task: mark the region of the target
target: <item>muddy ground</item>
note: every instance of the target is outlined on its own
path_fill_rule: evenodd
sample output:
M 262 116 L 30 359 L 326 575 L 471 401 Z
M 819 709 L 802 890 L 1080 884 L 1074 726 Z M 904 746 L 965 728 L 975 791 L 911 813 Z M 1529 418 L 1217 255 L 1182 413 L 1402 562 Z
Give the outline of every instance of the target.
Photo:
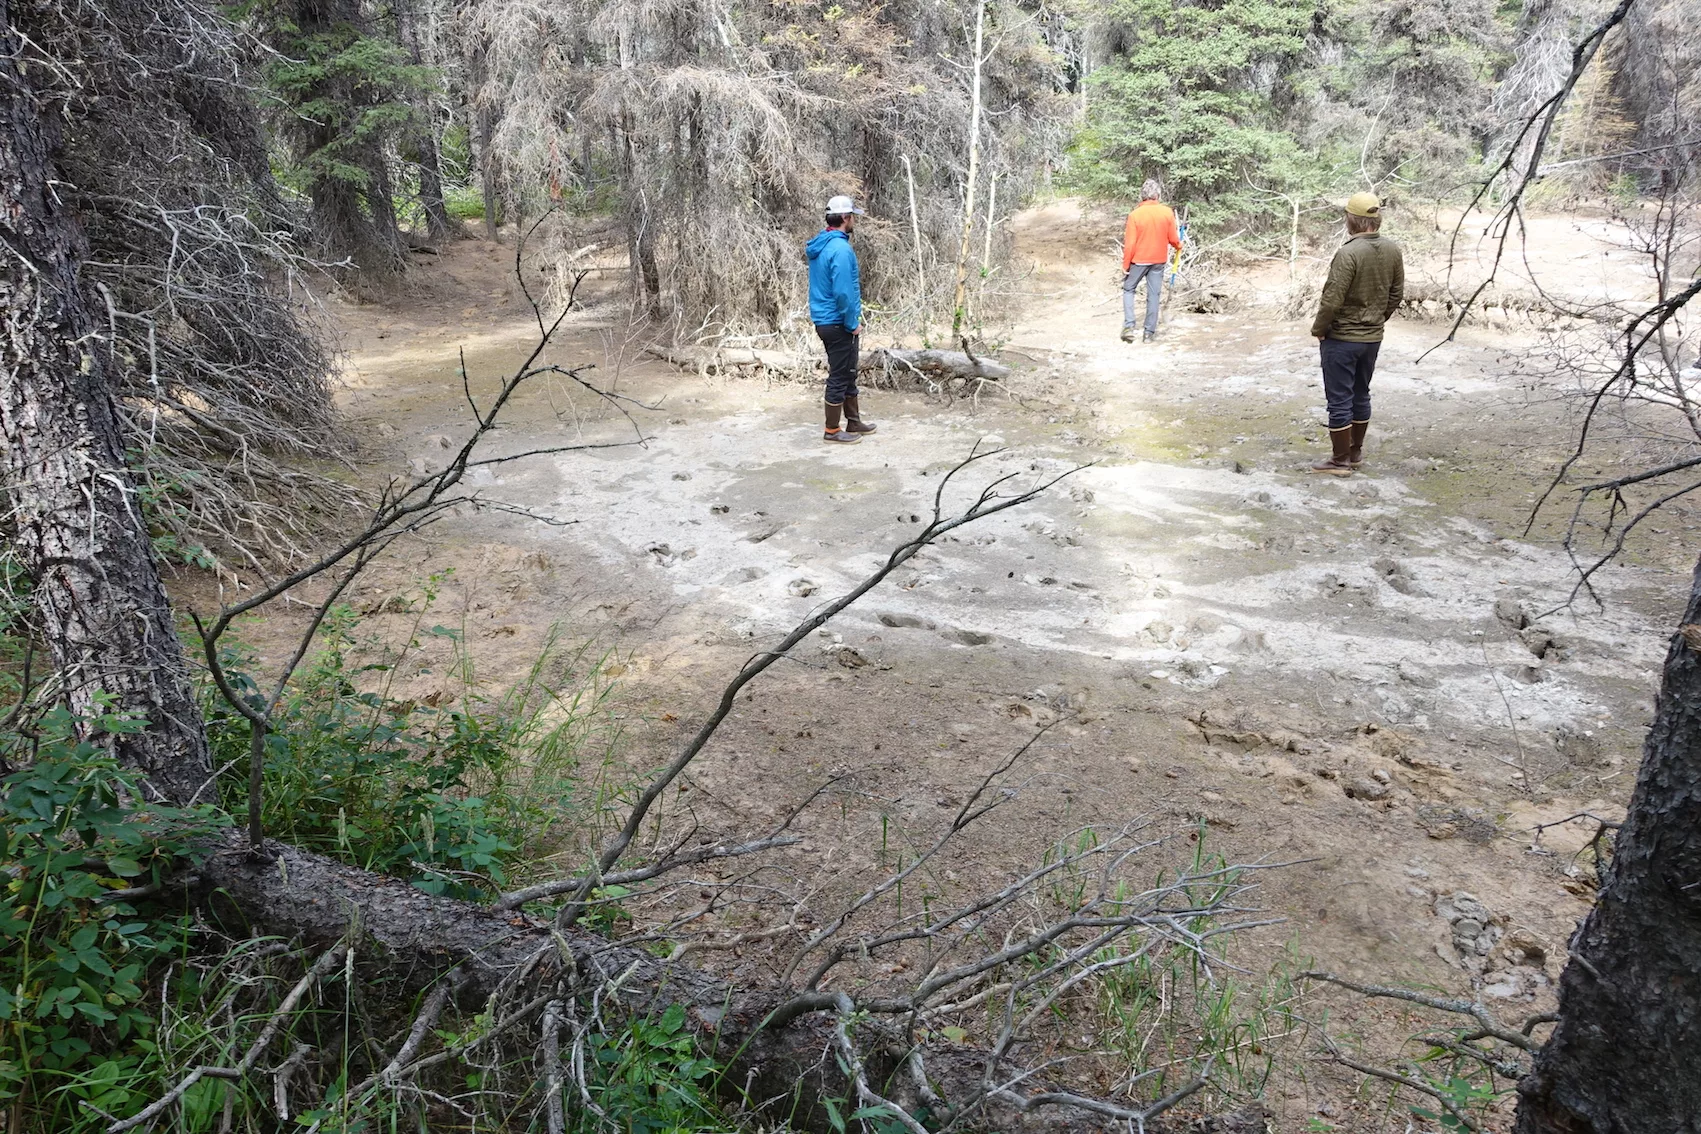
M 1012 326 L 1003 334 L 1020 401 L 989 390 L 975 402 L 869 388 L 862 403 L 880 431 L 854 448 L 819 442 L 819 389 L 806 383 L 684 373 L 641 355 L 616 269 L 597 274 L 549 360 L 598 363 L 597 379 L 659 409 L 632 411 L 645 444 L 538 458 L 480 474 L 483 494 L 571 524 L 467 510 L 399 550 L 355 600 L 371 612 L 449 567 L 434 620 L 464 627 L 482 678 L 494 687 L 524 670 L 552 630 L 617 651 L 626 762 L 648 766 L 672 754 L 746 656 L 869 572 L 925 518 L 940 477 L 978 445 L 1003 447 L 964 487 L 1010 472 L 1018 485 L 1081 467 L 1041 500 L 967 529 L 925 553 L 762 680 L 695 767 L 677 801 L 716 835 L 747 835 L 834 773 L 849 775 L 830 802 L 810 810 L 785 865 L 823 908 L 875 865 L 880 838 L 929 840 L 982 775 L 1049 722 L 1012 802 L 931 880 L 945 894 L 1003 877 L 1080 823 L 1148 817 L 1157 831 L 1198 829 L 1229 859 L 1296 862 L 1264 877 L 1260 901 L 1287 920 L 1231 947 L 1255 985 L 1289 948 L 1343 974 L 1486 994 L 1514 1018 L 1543 1008 L 1591 889 L 1583 821 L 1535 835 L 1532 825 L 1587 810 L 1613 817 L 1629 793 L 1665 641 L 1684 592 L 1686 516 L 1596 582 L 1605 607 L 1563 606 L 1573 582 L 1548 524 L 1520 539 L 1527 507 L 1569 439 L 1569 404 L 1515 362 L 1540 336 L 1528 325 L 1466 327 L 1458 342 L 1415 364 L 1444 326 L 1397 320 L 1382 351 L 1366 469 L 1342 480 L 1305 471 L 1325 443 L 1314 341 L 1281 308 L 1287 265 L 1237 269 L 1233 281 L 1250 303 L 1221 316 L 1171 310 L 1158 344 L 1121 344 L 1109 232 L 1067 201 L 1019 217 Z M 456 354 L 463 349 L 478 399 L 536 337 L 512 278 L 512 249 L 468 239 L 420 260 L 411 291 L 386 304 L 336 307 L 349 355 L 343 403 L 368 476 L 435 468 L 469 428 Z M 1313 1059 L 1298 1044 L 1268 1089 L 1282 1129 L 1405 1130 L 1406 1110 Z M 496 450 L 632 438 L 634 426 L 563 381 L 547 378 L 514 402 Z M 1304 1010 L 1376 1045 L 1419 1028 L 1413 1019 L 1314 992 Z M 1557 219 L 1545 252 L 1559 271 L 1614 255 L 1607 225 Z M 429 645 L 407 677 L 419 697 L 446 682 Z M 768 954 L 752 949 L 711 963 L 760 980 Z M 297 617 L 287 611 L 247 632 L 264 647 Z

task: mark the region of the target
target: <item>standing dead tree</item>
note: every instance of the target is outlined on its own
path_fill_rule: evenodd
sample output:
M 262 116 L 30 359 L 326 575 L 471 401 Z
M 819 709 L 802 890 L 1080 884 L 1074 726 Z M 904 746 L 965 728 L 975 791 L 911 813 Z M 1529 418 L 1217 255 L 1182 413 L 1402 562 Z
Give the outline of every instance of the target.
M 119 412 L 108 383 L 115 369 L 110 346 L 84 292 L 79 270 L 88 253 L 84 235 L 55 184 L 59 180 L 39 94 L 27 81 L 20 63 L 25 49 L 8 3 L 0 0 L 0 236 L 0 305 L 6 320 L 0 343 L 0 465 L 6 493 L 6 532 L 32 593 L 37 634 L 51 652 L 58 678 L 55 693 L 86 719 L 95 719 L 101 696 L 150 723 L 147 731 L 111 738 L 116 756 L 145 773 L 156 790 L 167 797 L 187 799 L 208 773 L 207 742 L 130 471 L 126 466 Z
M 764 335 L 804 328 L 801 240 L 820 223 L 823 202 L 834 192 L 856 193 L 872 215 L 857 232 L 865 294 L 882 304 L 909 296 L 917 268 L 940 289 L 927 302 L 944 306 L 960 244 L 972 110 L 970 92 L 947 57 L 960 48 L 956 31 L 975 19 L 975 3 L 906 3 L 846 13 L 803 35 L 782 9 L 583 0 L 545 6 L 513 0 L 481 0 L 469 7 L 470 41 L 482 45 L 480 109 L 493 115 L 492 135 L 513 209 L 534 216 L 559 198 L 607 202 L 626 222 L 635 299 L 676 336 L 716 341 L 745 332 Z M 982 143 L 1001 151 L 1009 200 L 1019 198 L 1065 110 L 1054 81 L 1056 64 L 1035 26 L 1013 6 L 988 5 L 984 17 L 988 42 L 997 45 L 981 63 Z M 564 219 L 554 256 L 580 246 Z M 906 158 L 920 212 L 910 218 Z M 1011 26 L 1002 37 L 991 34 L 1001 19 Z
M 177 561 L 222 556 L 253 566 L 299 557 L 317 526 L 340 519 L 355 496 L 346 486 L 288 463 L 290 458 L 322 459 L 340 448 L 330 384 L 331 362 L 303 279 L 318 269 L 299 253 L 295 217 L 276 185 L 234 27 L 206 0 L 69 0 L 65 3 L 13 5 L 12 20 L 20 41 L 20 70 L 43 117 L 57 195 L 87 245 L 78 270 L 96 335 L 105 343 L 105 383 L 111 392 L 127 462 L 161 549 Z

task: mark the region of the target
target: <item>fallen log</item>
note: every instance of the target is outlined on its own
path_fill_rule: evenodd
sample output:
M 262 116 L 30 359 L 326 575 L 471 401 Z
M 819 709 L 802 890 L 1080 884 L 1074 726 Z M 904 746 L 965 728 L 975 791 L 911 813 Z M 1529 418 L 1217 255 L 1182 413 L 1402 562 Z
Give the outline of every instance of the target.
M 682 369 L 704 374 L 720 374 L 743 369 L 769 370 L 785 373 L 811 369 L 821 365 L 821 360 L 792 352 L 741 348 L 691 347 L 673 348 L 653 345 L 645 348 L 645 353 Z
M 1011 375 L 1010 368 L 982 356 L 972 357 L 963 352 L 939 350 L 909 350 L 893 348 L 875 348 L 860 355 L 859 368 L 864 370 L 879 368 L 901 373 L 905 370 L 921 371 L 935 376 L 1005 380 Z
M 380 954 L 386 975 L 415 992 L 454 972 L 456 1000 L 467 1010 L 484 1010 L 499 995 L 534 1012 L 566 985 L 588 995 L 601 989 L 604 1011 L 616 1003 L 625 1015 L 659 1014 L 675 1003 L 683 1007 L 700 1048 L 722 1064 L 721 1093 L 733 1102 L 806 1130 L 834 1129 L 825 1100 L 856 1098 L 859 1090 L 840 1059 L 822 1057 L 843 1047 L 847 997 L 829 990 L 803 995 L 788 987 L 738 988 L 702 971 L 576 928 L 558 928 L 543 919 L 425 893 L 403 882 L 357 869 L 288 845 L 268 841 L 265 859 L 252 855 L 242 833 L 230 830 L 211 842 L 189 885 L 189 898 L 213 921 L 323 949 L 347 942 L 360 958 Z M 973 1047 L 932 1041 L 912 1049 L 893 1024 L 863 1017 L 853 1024 L 864 1084 L 909 1112 L 963 1112 L 956 1129 L 1097 1134 L 1127 1130 L 1134 1108 L 1076 1094 L 1052 1080 L 1005 1065 L 996 1068 L 998 1081 L 1019 1084 L 987 1095 L 988 1052 Z M 1231 1134 L 1264 1130 L 1264 1109 L 1257 1106 L 1227 1115 L 1197 1119 L 1154 1117 L 1143 1124 L 1147 1131 Z M 419 1067 L 442 1062 L 441 1054 L 420 1053 Z M 386 1071 L 406 1077 L 409 1067 Z
M 719 374 L 746 369 L 787 373 L 800 373 L 824 367 L 824 357 L 794 352 L 737 348 L 695 347 L 668 347 L 653 345 L 645 348 L 645 353 L 682 369 L 704 374 Z M 862 352 L 859 358 L 859 370 L 882 370 L 897 376 L 919 372 L 935 378 L 974 378 L 999 381 L 1010 377 L 1010 368 L 983 356 L 972 357 L 960 351 L 874 348 Z

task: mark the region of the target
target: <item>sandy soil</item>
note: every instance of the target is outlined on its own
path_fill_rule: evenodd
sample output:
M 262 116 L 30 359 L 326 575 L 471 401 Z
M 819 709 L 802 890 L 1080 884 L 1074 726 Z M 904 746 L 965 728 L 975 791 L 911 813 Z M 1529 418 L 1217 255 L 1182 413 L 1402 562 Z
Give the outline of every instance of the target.
M 1304 471 L 1324 442 L 1315 343 L 1272 305 L 1220 316 L 1171 312 L 1158 344 L 1122 345 L 1107 229 L 1069 202 L 1024 214 L 1016 227 L 1024 276 L 1005 357 L 1019 364 L 1023 406 L 996 396 L 944 405 L 915 393 L 865 391 L 864 409 L 881 431 L 854 448 L 821 445 L 814 386 L 681 374 L 632 350 L 617 272 L 603 273 L 550 359 L 599 363 L 601 380 L 661 409 L 635 413 L 646 443 L 498 466 L 481 483 L 487 497 L 573 522 L 559 527 L 489 511 L 459 515 L 401 551 L 357 598 L 366 608 L 446 567 L 440 620 L 461 619 L 483 675 L 495 683 L 527 666 L 552 626 L 619 650 L 632 762 L 661 760 L 746 656 L 873 569 L 924 517 L 941 475 L 980 443 L 1006 449 L 964 487 L 1010 472 L 1022 483 L 1084 465 L 1042 500 L 966 530 L 921 556 L 760 684 L 693 771 L 679 803 L 715 832 L 746 835 L 833 773 L 849 773 L 844 792 L 806 817 L 789 866 L 830 896 L 867 868 L 886 822 L 929 838 L 982 773 L 1053 721 L 1005 818 L 941 867 L 941 890 L 1003 875 L 1080 822 L 1148 816 L 1159 830 L 1206 824 L 1212 845 L 1232 858 L 1298 862 L 1266 877 L 1261 899 L 1290 921 L 1236 946 L 1237 960 L 1260 973 L 1292 942 L 1321 968 L 1448 989 L 1484 988 L 1514 1016 L 1544 1005 L 1589 892 L 1576 853 L 1592 831 L 1582 823 L 1547 831 L 1536 851 L 1532 824 L 1588 809 L 1614 815 L 1629 791 L 1690 540 L 1651 545 L 1598 582 L 1606 606 L 1549 614 L 1569 593 L 1568 561 L 1549 541 L 1518 539 L 1529 500 L 1567 439 L 1566 406 L 1509 365 L 1534 332 L 1484 328 L 1416 364 L 1442 327 L 1397 321 L 1382 352 L 1367 469 L 1343 480 Z M 350 360 L 343 401 L 370 471 L 432 468 L 469 429 L 455 352 L 464 349 L 475 399 L 531 345 L 526 310 L 511 281 L 511 251 L 468 240 L 421 264 L 414 292 L 390 304 L 339 310 Z M 1405 1113 L 1300 1055 L 1270 1089 L 1285 1131 L 1319 1117 L 1344 1129 L 1404 1129 Z M 545 380 L 515 402 L 500 450 L 631 438 L 633 426 L 561 381 Z M 1463 956 L 1445 899 L 1463 890 L 1494 915 L 1487 961 Z M 1415 1022 L 1323 996 L 1344 1032 L 1405 1034 Z M 1590 256 L 1603 231 L 1556 219 L 1550 256 Z M 1287 283 L 1281 264 L 1241 282 L 1272 296 Z M 414 670 L 419 695 L 444 678 Z M 761 967 L 757 953 L 716 963 Z M 843 645 L 869 664 L 843 665 Z

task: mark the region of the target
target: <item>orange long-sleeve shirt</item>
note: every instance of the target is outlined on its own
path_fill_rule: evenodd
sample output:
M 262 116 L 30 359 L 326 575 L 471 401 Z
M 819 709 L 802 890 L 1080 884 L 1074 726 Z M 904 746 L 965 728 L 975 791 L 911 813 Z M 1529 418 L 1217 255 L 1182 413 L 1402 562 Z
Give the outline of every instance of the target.
M 1123 245 L 1123 268 L 1125 272 L 1134 264 L 1157 264 L 1168 260 L 1169 248 L 1181 249 L 1182 244 L 1174 210 L 1156 200 L 1145 200 L 1129 214 L 1126 222 Z

